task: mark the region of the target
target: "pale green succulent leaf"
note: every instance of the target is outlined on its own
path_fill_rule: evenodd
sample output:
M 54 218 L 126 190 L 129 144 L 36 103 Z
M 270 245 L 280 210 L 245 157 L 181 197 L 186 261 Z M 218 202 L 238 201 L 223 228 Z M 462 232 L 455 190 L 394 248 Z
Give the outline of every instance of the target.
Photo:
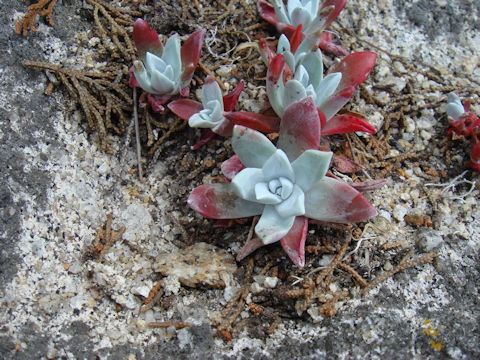
M 301 65 L 299 65 L 295 72 L 294 77 L 294 79 L 300 82 L 303 86 L 305 89 L 309 84 L 309 75 L 305 68 Z
M 303 85 L 298 81 L 293 79 L 288 81 L 287 82 L 285 86 L 284 95 L 284 100 L 282 105 L 283 109 L 286 109 L 289 105 L 298 101 L 305 98 L 307 96 L 306 91 Z
M 305 56 L 301 62 L 301 64 L 305 69 L 309 75 L 309 80 L 311 85 L 316 89 L 320 86 L 319 85 L 323 78 L 323 63 L 322 54 L 319 49 L 315 51 L 310 53 Z
M 219 121 L 224 119 L 223 114 L 223 105 L 217 100 L 211 100 L 213 101 L 209 101 L 206 105 L 205 108 L 210 110 L 210 118 L 211 118 L 213 122 L 217 123 Z
M 143 90 L 149 93 L 155 93 L 155 92 L 152 88 L 151 84 L 150 77 L 144 65 L 141 61 L 134 61 L 134 72 L 135 78 Z
M 294 54 L 293 54 L 289 51 L 283 53 L 285 62 L 289 68 L 293 71 L 295 70 L 297 62 L 296 61 Z
M 296 184 L 301 187 L 304 192 L 308 191 L 314 184 L 323 178 L 328 170 L 333 154 L 332 152 L 325 152 L 317 150 L 306 150 L 291 164 L 295 174 Z
M 316 90 L 317 97 L 315 99 L 317 107 L 321 107 L 335 92 L 339 85 L 342 78 L 342 74 L 338 72 L 332 73 L 323 78 L 319 84 Z
M 458 103 L 451 103 L 447 104 L 447 115 L 455 120 L 458 120 L 464 113 L 464 107 L 461 105 L 456 104 Z
M 312 20 L 312 17 L 308 10 L 304 8 L 300 7 L 294 9 L 291 15 L 291 24 L 296 27 L 299 25 L 303 25 L 304 28 L 308 28 Z
M 457 120 L 463 115 L 465 111 L 462 103 L 460 98 L 453 92 L 448 94 L 448 97 L 447 102 L 448 100 L 447 109 L 447 115 L 455 120 Z
M 233 178 L 231 183 L 234 190 L 237 195 L 241 198 L 249 201 L 263 203 L 257 200 L 255 192 L 255 187 L 257 183 L 265 182 L 262 170 L 257 168 L 253 168 L 247 167 L 241 171 Z
M 287 37 L 283 34 L 282 34 L 279 39 L 278 41 L 277 48 L 277 54 L 282 54 L 286 52 L 290 52 L 291 50 L 290 43 Z
M 266 88 L 267 94 L 270 104 L 272 108 L 279 117 L 282 117 L 285 108 L 283 104 L 285 91 L 285 88 L 283 80 L 283 72 L 275 85 L 272 81 L 267 80 L 267 84 Z
M 286 154 L 281 150 L 276 150 L 274 154 L 265 162 L 262 168 L 264 179 L 268 181 L 282 177 L 286 178 L 294 183 L 295 179 L 295 176 L 291 165 Z
M 316 17 L 318 15 L 319 7 L 319 0 L 312 0 L 310 1 L 311 5 L 311 11 L 312 17 Z
M 235 126 L 233 131 L 232 140 L 232 145 L 234 152 L 239 156 L 240 160 L 246 167 L 257 168 L 262 168 L 266 161 L 275 153 L 276 149 L 275 147 L 267 137 L 259 132 L 247 128 L 242 126 Z
M 201 101 L 204 106 L 211 101 L 217 101 L 221 104 L 222 110 L 223 112 L 223 97 L 222 92 L 219 85 L 218 85 L 217 81 L 211 80 L 213 81 L 207 81 L 202 87 L 202 97 Z
M 280 177 L 279 179 L 280 187 L 281 185 L 281 190 L 280 197 L 284 200 L 288 198 L 292 193 L 294 186 L 294 184 L 288 179 L 284 177 Z
M 182 72 L 181 66 L 182 66 L 181 62 L 180 45 L 180 40 L 177 34 L 173 34 L 175 35 L 170 36 L 165 45 L 162 57 L 166 64 L 171 65 L 173 69 L 176 78 L 180 78 L 181 70 Z
M 273 205 L 266 205 L 260 218 L 255 228 L 255 233 L 262 241 L 266 245 L 278 241 L 286 235 L 290 230 L 293 225 L 295 218 L 294 216 L 285 218 L 280 216 Z
M 195 114 L 190 117 L 188 121 L 190 127 L 199 128 L 206 128 L 210 129 L 217 125 L 212 120 L 210 117 L 210 110 L 206 109 L 205 109 Z
M 155 69 L 161 72 L 164 72 L 166 68 L 167 64 L 159 57 L 149 52 L 147 52 L 145 56 L 145 65 L 147 69 L 151 70 Z
M 286 23 L 288 24 L 289 22 L 289 18 L 288 18 L 284 3 L 283 4 L 283 0 L 274 0 L 273 3 L 274 9 L 276 14 L 281 22 Z
M 258 202 L 268 205 L 272 205 L 279 204 L 282 200 L 281 198 L 270 190 L 266 182 L 260 182 L 255 185 L 255 195 Z
M 302 8 L 303 6 L 300 0 L 288 0 L 287 5 L 287 9 L 290 19 L 292 19 L 293 12 L 298 8 Z
M 175 82 L 175 79 L 173 67 L 171 65 L 167 65 L 163 73 L 166 77 L 170 79 L 174 82 Z
M 151 86 L 153 90 L 154 90 L 156 94 L 171 94 L 175 92 L 176 88 L 176 84 L 162 73 L 157 70 L 152 70 L 150 76 Z
M 285 200 L 279 204 L 275 207 L 278 213 L 281 217 L 286 218 L 304 215 L 305 213 L 305 196 L 303 190 L 299 186 L 295 184 L 292 191 L 291 195 Z

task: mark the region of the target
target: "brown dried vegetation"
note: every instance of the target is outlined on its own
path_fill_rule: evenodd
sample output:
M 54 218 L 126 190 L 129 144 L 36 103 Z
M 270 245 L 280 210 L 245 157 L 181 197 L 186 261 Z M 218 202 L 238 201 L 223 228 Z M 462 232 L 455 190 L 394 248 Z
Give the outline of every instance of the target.
M 15 32 L 19 35 L 26 37 L 29 32 L 36 32 L 36 24 L 38 16 L 45 17 L 49 25 L 52 26 L 54 25 L 53 16 L 53 11 L 56 4 L 58 0 L 40 0 L 35 3 L 27 7 L 27 11 L 25 15 L 15 24 Z

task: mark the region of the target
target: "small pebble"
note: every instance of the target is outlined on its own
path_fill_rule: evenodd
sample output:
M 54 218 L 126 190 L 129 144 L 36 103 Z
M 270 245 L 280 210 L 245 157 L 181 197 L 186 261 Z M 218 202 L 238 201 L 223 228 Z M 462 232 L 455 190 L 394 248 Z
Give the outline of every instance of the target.
M 434 230 L 429 230 L 423 229 L 418 233 L 419 237 L 417 243 L 418 247 L 423 251 L 425 252 L 429 252 L 441 246 L 443 242 L 443 239 L 439 232 Z

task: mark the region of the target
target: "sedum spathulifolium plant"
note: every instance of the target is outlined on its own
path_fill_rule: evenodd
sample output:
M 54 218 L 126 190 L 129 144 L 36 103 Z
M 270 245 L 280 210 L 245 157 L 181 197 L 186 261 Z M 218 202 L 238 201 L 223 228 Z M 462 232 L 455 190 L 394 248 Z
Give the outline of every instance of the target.
M 220 220 L 259 216 L 254 238 L 246 243 L 237 256 L 239 261 L 263 245 L 279 242 L 292 261 L 301 268 L 305 263 L 305 243 L 309 219 L 340 223 L 346 223 L 366 221 L 376 215 L 376 210 L 358 190 L 328 172 L 333 153 L 320 150 L 320 136 L 360 131 L 374 133 L 376 129 L 363 119 L 350 113 L 336 114 L 350 99 L 359 85 L 367 78 L 375 64 L 376 54 L 369 52 L 355 53 L 347 56 L 324 73 L 322 53 L 319 48 L 345 56 L 344 50 L 334 44 L 329 34 L 324 32 L 345 6 L 346 0 L 289 0 L 286 6 L 280 1 L 274 1 L 273 6 L 263 0 L 257 2 L 262 18 L 275 25 L 283 34 L 274 50 L 265 40 L 260 40 L 259 47 L 267 65 L 267 94 L 275 116 L 234 110 L 245 85 L 242 80 L 231 93 L 223 94 L 215 78 L 209 76 L 204 82 L 199 101 L 181 98 L 168 103 L 168 108 L 192 127 L 202 129 L 202 137 L 192 148 L 198 148 L 217 135 L 231 138 L 235 155 L 222 164 L 221 170 L 229 182 L 225 183 L 200 185 L 191 192 L 188 201 L 190 207 L 207 218 Z M 179 35 L 172 35 L 163 46 L 157 33 L 143 20 L 136 20 L 134 27 L 134 40 L 141 60 L 134 63 L 131 84 L 142 87 L 152 108 L 164 111 L 163 105 L 176 95 L 187 97 L 192 76 L 199 60 L 204 34 L 203 30 L 192 33 L 181 47 Z M 263 133 L 278 133 L 277 145 L 273 144 Z M 359 188 L 370 191 L 379 184 L 362 184 Z
M 347 0 L 288 0 L 286 7 L 283 0 L 273 0 L 269 2 L 265 0 L 257 0 L 257 6 L 260 16 L 266 21 L 276 27 L 277 31 L 291 38 L 296 29 L 300 26 L 303 37 L 315 36 L 318 40 L 317 46 L 324 50 L 339 56 L 348 55 L 347 51 L 333 42 L 331 32 L 326 32 L 330 25 L 335 20 L 346 5 Z
M 362 118 L 351 113 L 337 114 L 340 109 L 351 99 L 359 85 L 365 81 L 375 65 L 377 55 L 372 52 L 359 52 L 350 54 L 331 67 L 324 76 L 323 71 L 323 58 L 320 50 L 311 47 L 315 42 L 309 37 L 299 43 L 299 38 L 295 36 L 289 41 L 285 37 L 280 39 L 276 52 L 270 51 L 266 45 L 261 46 L 264 56 L 268 59 L 267 92 L 270 103 L 277 116 L 282 117 L 285 109 L 292 103 L 308 96 L 312 97 L 320 115 L 322 135 L 329 135 L 359 131 L 372 134 L 376 132 L 375 128 Z
M 473 113 L 470 109 L 470 103 L 462 103 L 461 99 L 454 93 L 449 93 L 447 101 L 447 114 L 450 122 L 449 133 L 454 133 L 457 135 L 463 136 L 471 141 L 471 145 L 469 167 L 478 172 L 480 172 L 480 118 Z
M 188 96 L 190 83 L 199 61 L 205 30 L 198 30 L 189 36 L 182 45 L 178 34 L 174 34 L 168 38 L 164 46 L 156 31 L 145 21 L 141 19 L 137 19 L 134 24 L 133 31 L 133 39 L 141 60 L 134 61 L 132 78 L 130 82 L 132 86 L 141 87 L 148 95 L 148 100 L 155 111 L 164 111 L 163 105 L 176 95 Z
M 341 223 L 365 221 L 376 215 L 376 210 L 359 192 L 345 182 L 326 176 L 333 153 L 318 150 L 320 144 L 319 117 L 312 97 L 307 97 L 288 106 L 281 121 L 277 147 L 264 135 L 254 130 L 238 125 L 234 127 L 232 141 L 233 150 L 244 168 L 233 176 L 230 183 L 202 185 L 193 190 L 188 200 L 189 206 L 205 217 L 212 219 L 233 219 L 261 215 L 255 229 L 256 237 L 244 246 L 238 255 L 238 261 L 260 247 L 279 241 L 291 260 L 298 266 L 304 266 L 305 260 L 304 248 L 309 218 L 317 220 Z
M 178 99 L 168 104 L 168 108 L 179 117 L 187 121 L 190 127 L 204 129 L 205 131 L 198 143 L 192 147 L 196 149 L 210 140 L 216 134 L 226 137 L 231 137 L 234 125 L 242 125 L 267 133 L 273 132 L 278 130 L 279 122 L 278 118 L 271 116 L 242 111 L 234 111 L 240 95 L 244 87 L 243 81 L 240 82 L 235 89 L 227 95 L 223 95 L 221 90 L 217 82 L 213 77 L 209 76 L 202 87 L 201 96 L 201 103 L 190 99 Z

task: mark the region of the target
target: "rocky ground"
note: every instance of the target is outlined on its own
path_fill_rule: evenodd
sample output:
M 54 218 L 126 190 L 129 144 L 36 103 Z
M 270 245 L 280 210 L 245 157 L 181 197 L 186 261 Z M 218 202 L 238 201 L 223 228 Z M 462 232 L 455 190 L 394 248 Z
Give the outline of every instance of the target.
M 38 31 L 25 37 L 14 34 L 15 23 L 23 14 L 25 3 L 11 0 L 1 2 L 0 47 L 4 54 L 0 59 L 1 218 L 0 228 L 0 355 L 6 359 L 67 358 L 200 358 L 304 358 L 438 358 L 471 359 L 480 357 L 479 259 L 480 224 L 478 175 L 464 170 L 468 143 L 461 139 L 447 140 L 446 95 L 451 90 L 479 105 L 480 4 L 474 1 L 450 2 L 438 0 L 405 1 L 385 0 L 350 0 L 334 28 L 348 50 L 370 49 L 380 53 L 375 73 L 351 103 L 351 110 L 363 113 L 380 130 L 376 138 L 352 136 L 356 157 L 371 178 L 387 178 L 387 186 L 368 195 L 381 214 L 373 222 L 354 229 L 354 240 L 347 250 L 350 264 L 369 284 L 409 261 L 436 252 L 435 260 L 385 277 L 385 281 L 363 293 L 358 283 L 337 269 L 329 285 L 329 294 L 348 294 L 329 305 L 334 307 L 329 313 L 320 300 L 299 313 L 299 300 L 270 298 L 276 289 L 300 289 L 317 270 L 329 263 L 340 250 L 345 230 L 316 225 L 310 228 L 308 246 L 333 244 L 330 253 L 308 254 L 306 269 L 296 270 L 274 245 L 238 264 L 232 259 L 247 237 L 250 223 L 219 229 L 190 212 L 184 203 L 190 189 L 219 175 L 218 164 L 231 153 L 228 141 L 218 139 L 195 154 L 189 149 L 198 135 L 169 116 L 151 133 L 154 141 L 165 138 L 151 157 L 145 156 L 145 179 L 139 181 L 128 129 L 118 137 L 109 133 L 107 152 L 101 134 L 89 131 L 83 114 L 59 85 L 50 97 L 44 94 L 50 78 L 21 64 L 26 60 L 39 60 L 75 68 L 102 69 L 91 50 L 102 40 L 92 35 L 92 7 L 76 1 L 60 1 L 55 8 L 53 28 L 40 21 Z M 264 92 L 259 86 L 263 68 L 244 68 L 239 54 L 236 61 L 215 71 L 230 87 L 233 74 L 243 73 L 249 89 L 242 99 L 242 107 L 262 108 Z M 155 306 L 148 306 L 153 288 L 159 288 Z M 342 150 L 345 140 L 332 139 L 333 147 Z M 229 322 L 229 305 L 239 313 Z M 215 50 L 214 33 L 209 32 L 209 45 Z M 192 261 L 197 263 L 198 273 L 190 274 Z M 152 329 L 150 323 L 174 326 Z M 203 261 L 191 260 L 192 254 L 204 256 Z M 232 3 L 239 8 L 251 1 Z

